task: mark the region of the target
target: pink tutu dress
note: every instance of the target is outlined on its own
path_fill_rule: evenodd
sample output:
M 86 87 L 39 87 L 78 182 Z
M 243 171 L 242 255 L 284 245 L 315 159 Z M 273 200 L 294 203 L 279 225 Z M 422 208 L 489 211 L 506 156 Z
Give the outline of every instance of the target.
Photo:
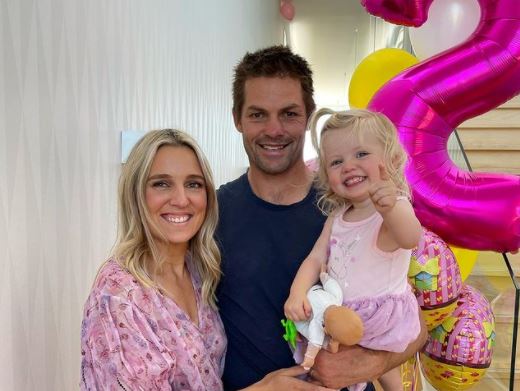
M 376 242 L 383 220 L 382 216 L 377 212 L 362 221 L 348 222 L 343 220 L 343 211 L 334 218 L 329 244 L 330 250 L 328 261 L 328 274 L 338 281 L 343 291 L 343 304 L 355 311 L 362 319 L 364 326 L 364 335 L 359 345 L 375 350 L 384 350 L 394 352 L 402 352 L 420 333 L 420 324 L 417 301 L 407 281 L 407 274 L 410 262 L 411 250 L 399 249 L 393 252 L 384 252 L 377 248 Z M 360 391 L 366 387 L 365 383 L 352 386 L 348 390 Z M 397 202 L 408 202 L 406 199 Z

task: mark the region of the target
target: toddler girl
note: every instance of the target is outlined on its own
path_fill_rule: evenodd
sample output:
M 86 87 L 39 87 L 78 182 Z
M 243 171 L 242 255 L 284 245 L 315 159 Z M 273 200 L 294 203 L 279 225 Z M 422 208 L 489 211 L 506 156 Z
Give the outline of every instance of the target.
M 408 200 L 408 187 L 403 174 L 406 155 L 398 140 L 395 127 L 384 115 L 366 110 L 354 110 L 337 112 L 327 109 L 320 109 L 310 120 L 313 144 L 318 152 L 319 164 L 318 181 L 323 194 L 318 203 L 321 209 L 329 216 L 321 234 L 308 257 L 304 260 L 292 284 L 289 297 L 284 306 L 285 316 L 297 323 L 312 318 L 311 306 L 306 293 L 318 280 L 322 267 L 326 269 L 329 276 L 338 282 L 343 292 L 343 304 L 356 312 L 363 322 L 364 332 L 359 345 L 370 349 L 402 352 L 420 333 L 420 323 L 417 302 L 407 281 L 407 275 L 412 247 L 417 246 L 421 233 L 421 227 Z M 382 375 L 379 380 L 385 391 L 402 389 L 399 367 Z M 315 356 L 321 347 L 309 342 L 304 366 L 312 365 Z M 331 114 L 322 127 L 319 145 L 317 131 L 318 119 L 325 114 Z M 349 390 L 359 391 L 365 389 L 365 384 L 349 386 Z

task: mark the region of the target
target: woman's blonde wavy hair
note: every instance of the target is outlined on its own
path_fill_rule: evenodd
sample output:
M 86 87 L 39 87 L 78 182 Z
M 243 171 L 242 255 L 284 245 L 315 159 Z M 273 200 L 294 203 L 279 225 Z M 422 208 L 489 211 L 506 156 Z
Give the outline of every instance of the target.
M 327 108 L 323 108 L 316 111 L 309 120 L 312 143 L 318 154 L 319 164 L 317 183 L 320 193 L 318 205 L 323 212 L 328 215 L 339 208 L 350 206 L 349 200 L 342 198 L 333 192 L 329 185 L 321 140 L 328 131 L 334 129 L 344 129 L 347 136 L 347 131 L 361 141 L 365 132 L 371 132 L 384 147 L 384 158 L 387 172 L 401 194 L 410 198 L 410 191 L 404 175 L 404 168 L 407 156 L 398 139 L 396 129 L 392 122 L 383 114 L 362 109 L 356 109 L 344 111 L 336 111 Z M 318 120 L 325 115 L 330 115 L 321 128 L 321 134 L 318 128 Z
M 207 195 L 207 206 L 205 218 L 200 229 L 190 241 L 189 249 L 193 262 L 200 276 L 202 283 L 202 299 L 212 307 L 216 309 L 216 299 L 215 290 L 221 276 L 220 261 L 220 252 L 214 239 L 214 235 L 218 220 L 218 208 L 215 187 L 209 164 L 201 149 L 192 137 L 182 131 L 171 129 L 149 131 L 133 148 L 122 170 L 119 182 L 118 199 L 118 233 L 112 256 L 137 279 L 143 286 L 161 288 L 151 277 L 151 272 L 159 270 L 165 261 L 159 254 L 157 240 L 153 237 L 152 232 L 162 232 L 154 225 L 146 205 L 146 186 L 152 164 L 158 150 L 163 146 L 186 147 L 194 152 L 201 167 L 204 178 Z

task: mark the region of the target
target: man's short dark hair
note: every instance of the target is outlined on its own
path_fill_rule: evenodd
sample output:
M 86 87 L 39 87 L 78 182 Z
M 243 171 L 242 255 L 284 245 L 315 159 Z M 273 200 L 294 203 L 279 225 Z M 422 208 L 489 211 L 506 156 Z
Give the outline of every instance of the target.
M 300 81 L 307 118 L 315 110 L 315 104 L 313 96 L 314 90 L 312 76 L 312 72 L 307 61 L 302 57 L 294 53 L 287 47 L 279 45 L 262 49 L 252 53 L 247 53 L 237 65 L 234 70 L 233 91 L 233 113 L 237 119 L 241 116 L 245 98 L 245 82 L 249 79 L 259 77 L 289 77 Z

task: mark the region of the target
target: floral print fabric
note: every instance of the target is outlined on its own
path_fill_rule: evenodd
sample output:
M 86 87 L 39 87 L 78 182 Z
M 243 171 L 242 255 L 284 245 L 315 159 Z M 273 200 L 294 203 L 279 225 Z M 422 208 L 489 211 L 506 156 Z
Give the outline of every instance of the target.
M 225 350 L 227 342 L 220 318 L 216 312 L 202 302 L 200 282 L 188 259 L 187 264 L 191 274 L 198 306 L 199 326 L 195 325 L 184 311 L 171 299 L 153 288 L 144 287 L 112 258 L 101 269 L 85 305 L 81 334 L 81 390 L 201 390 L 222 390 L 221 376 L 223 371 Z

